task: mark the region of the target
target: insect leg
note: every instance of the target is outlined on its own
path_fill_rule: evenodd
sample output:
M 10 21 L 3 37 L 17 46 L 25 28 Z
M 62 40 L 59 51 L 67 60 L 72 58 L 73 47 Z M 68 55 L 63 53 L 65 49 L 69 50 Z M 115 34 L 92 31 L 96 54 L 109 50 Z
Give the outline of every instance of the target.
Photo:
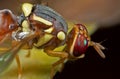
M 31 52 L 29 48 L 27 53 L 26 56 L 26 57 L 30 57 L 31 56 Z
M 59 71 L 59 72 L 63 72 L 62 71 L 64 67 L 64 63 L 61 63 L 61 67 Z
M 27 47 L 28 51 L 26 55 L 26 57 L 30 57 L 31 55 L 31 51 L 33 44 L 32 40 L 31 42 L 30 40 L 28 44 L 27 42 Z
M 16 58 L 16 60 L 18 67 L 18 79 L 21 79 L 22 77 L 22 68 L 20 62 L 20 60 L 18 54 L 17 54 L 15 58 Z
M 55 71 L 56 66 L 60 65 L 58 64 L 63 64 L 64 62 L 68 57 L 68 53 L 64 52 L 57 52 L 50 50 L 45 50 L 46 53 L 50 56 L 56 57 L 60 57 L 60 58 L 57 62 L 53 63 L 50 76 L 51 76 L 51 79 L 53 79 L 53 77 L 55 74 L 54 69 Z

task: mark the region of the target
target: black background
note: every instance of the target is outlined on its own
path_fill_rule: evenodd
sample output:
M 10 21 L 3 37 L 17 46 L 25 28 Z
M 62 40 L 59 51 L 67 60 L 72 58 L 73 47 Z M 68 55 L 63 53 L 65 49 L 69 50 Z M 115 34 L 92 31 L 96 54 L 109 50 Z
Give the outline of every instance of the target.
M 120 64 L 119 66 L 120 62 L 120 37 L 119 39 L 120 35 L 120 24 L 114 24 L 116 25 L 112 25 L 112 27 L 106 28 L 102 28 L 96 31 L 91 37 L 93 41 L 100 42 L 104 40 L 107 40 L 103 42 L 102 45 L 106 47 L 106 50 L 102 51 L 105 53 L 106 57 L 106 59 L 102 59 L 96 52 L 92 47 L 89 47 L 87 51 L 86 50 L 86 54 L 85 58 L 74 61 L 68 61 L 65 65 L 65 67 L 61 73 L 57 73 L 54 78 L 55 79 L 120 79 L 119 77 L 120 73 Z

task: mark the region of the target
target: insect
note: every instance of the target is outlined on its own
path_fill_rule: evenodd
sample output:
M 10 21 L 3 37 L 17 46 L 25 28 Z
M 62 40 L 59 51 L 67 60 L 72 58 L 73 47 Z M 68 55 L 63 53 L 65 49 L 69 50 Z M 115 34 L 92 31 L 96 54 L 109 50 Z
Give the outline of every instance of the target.
M 44 51 L 47 55 L 60 58 L 57 62 L 53 63 L 51 71 L 51 79 L 52 79 L 55 73 L 54 70 L 57 65 L 62 64 L 63 64 L 65 60 L 73 59 L 77 59 L 85 56 L 85 52 L 89 46 L 93 46 L 99 55 L 103 58 L 105 58 L 105 56 L 103 52 L 101 51 L 105 49 L 106 48 L 99 43 L 98 43 L 91 41 L 91 40 L 88 34 L 87 30 L 85 26 L 81 24 L 75 24 L 72 29 L 68 32 L 68 26 L 66 22 L 59 13 L 56 12 L 52 9 L 44 5 L 38 5 L 40 4 L 33 5 L 29 3 L 24 3 L 22 7 L 23 13 L 19 16 L 15 16 L 10 10 L 6 9 L 0 11 L 0 21 L 1 19 L 0 26 L 0 44 L 3 45 L 4 45 L 5 41 L 9 39 L 11 47 L 7 48 L 6 49 L 1 47 L 2 52 L 0 55 L 0 73 L 4 71 L 7 68 L 15 57 L 18 65 L 18 78 L 20 79 L 22 74 L 22 71 L 18 54 L 17 55 L 18 51 L 22 48 L 26 48 L 28 50 L 34 48 L 32 47 L 36 47 L 38 49 L 44 49 Z M 55 51 L 54 49 L 61 46 L 65 46 L 63 50 L 59 51 Z

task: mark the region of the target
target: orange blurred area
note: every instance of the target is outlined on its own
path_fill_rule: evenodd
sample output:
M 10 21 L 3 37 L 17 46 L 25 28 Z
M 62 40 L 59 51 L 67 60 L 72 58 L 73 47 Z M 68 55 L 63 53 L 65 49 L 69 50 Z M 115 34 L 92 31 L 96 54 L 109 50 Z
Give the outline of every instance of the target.
M 17 14 L 22 12 L 21 9 L 21 7 L 22 3 L 27 2 L 33 3 L 37 3 L 40 4 L 41 2 L 41 1 L 49 4 L 47 5 L 51 7 L 54 9 L 59 13 L 66 19 L 70 21 L 73 21 L 83 23 L 91 23 L 95 22 L 99 24 L 105 25 L 109 25 L 113 24 L 118 23 L 120 22 L 120 0 L 73 0 L 75 1 L 71 0 L 11 0 L 13 1 L 9 0 L 1 0 L 0 3 L 0 9 L 4 9 L 5 8 L 10 9 L 15 13 Z
M 109 24 L 107 25 L 113 24 L 119 22 L 120 22 L 120 0 L 73 0 L 75 1 L 71 0 L 49 0 L 48 2 L 50 6 L 56 10 L 60 13 L 67 19 L 71 21 L 84 22 L 95 22 L 103 24 Z

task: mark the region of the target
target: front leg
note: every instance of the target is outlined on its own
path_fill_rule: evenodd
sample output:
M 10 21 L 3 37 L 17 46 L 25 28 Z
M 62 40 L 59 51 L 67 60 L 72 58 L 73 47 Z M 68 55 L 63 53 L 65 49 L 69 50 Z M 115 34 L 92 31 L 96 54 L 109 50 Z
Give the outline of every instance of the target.
M 63 64 L 64 62 L 68 57 L 68 53 L 64 52 L 57 52 L 50 50 L 46 49 L 45 51 L 49 56 L 56 57 L 60 57 L 60 59 L 56 62 L 52 64 L 51 74 L 50 75 L 51 79 L 53 79 L 53 78 L 55 74 L 54 70 L 56 69 L 54 68 L 60 64 Z
M 18 67 L 18 79 L 22 79 L 22 68 L 20 62 L 20 60 L 18 54 L 16 56 L 16 60 Z

